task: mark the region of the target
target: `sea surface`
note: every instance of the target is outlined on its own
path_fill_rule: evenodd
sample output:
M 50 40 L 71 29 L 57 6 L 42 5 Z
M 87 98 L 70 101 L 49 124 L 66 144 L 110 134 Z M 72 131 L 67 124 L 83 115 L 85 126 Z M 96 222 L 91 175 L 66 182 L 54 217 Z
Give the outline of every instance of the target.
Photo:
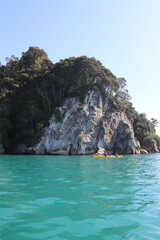
M 160 153 L 147 155 L 126 155 L 122 158 L 104 158 L 96 159 L 91 156 L 18 156 L 0 155 L 0 240 L 136 240 L 160 240 Z

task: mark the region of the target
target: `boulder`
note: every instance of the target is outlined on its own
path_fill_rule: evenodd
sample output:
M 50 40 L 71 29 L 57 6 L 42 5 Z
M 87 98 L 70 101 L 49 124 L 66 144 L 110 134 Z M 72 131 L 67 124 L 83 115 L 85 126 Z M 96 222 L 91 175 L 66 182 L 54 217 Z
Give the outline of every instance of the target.
M 148 154 L 148 153 L 145 149 L 141 149 L 139 150 L 140 154 Z
M 105 155 L 106 150 L 103 148 L 98 148 L 97 154 L 100 155 Z
M 138 149 L 136 149 L 135 152 L 135 154 L 140 154 L 140 150 Z

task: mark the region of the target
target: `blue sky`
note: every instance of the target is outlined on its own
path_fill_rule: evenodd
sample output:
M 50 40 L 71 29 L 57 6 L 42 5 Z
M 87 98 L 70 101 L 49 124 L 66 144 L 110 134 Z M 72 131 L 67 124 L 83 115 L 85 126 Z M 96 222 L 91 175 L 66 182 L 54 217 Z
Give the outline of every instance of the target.
M 21 58 L 21 53 L 27 51 L 29 46 L 37 46 L 43 49 L 47 52 L 50 59 L 55 62 L 68 57 L 85 55 L 89 57 L 94 57 L 102 62 L 103 65 L 108 68 L 118 77 L 124 77 L 127 81 L 127 88 L 132 98 L 133 105 L 139 113 L 146 113 L 148 118 L 156 118 L 159 123 L 159 127 L 157 132 L 160 136 L 160 111 L 159 105 L 160 97 L 160 16 L 160 0 L 62 0 L 0 0 L 0 18 L 1 26 L 0 49 L 0 61 L 5 65 L 5 57 L 9 57 L 13 54 Z

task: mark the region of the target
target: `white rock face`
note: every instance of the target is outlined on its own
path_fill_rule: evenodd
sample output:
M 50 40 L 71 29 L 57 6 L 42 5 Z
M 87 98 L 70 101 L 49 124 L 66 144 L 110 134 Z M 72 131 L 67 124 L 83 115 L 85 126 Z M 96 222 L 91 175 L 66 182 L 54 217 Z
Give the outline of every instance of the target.
M 50 120 L 49 125 L 45 130 L 45 132 L 40 141 L 34 148 L 35 154 L 43 154 L 47 153 L 52 154 L 66 155 L 71 154 L 92 154 L 97 151 L 98 148 L 104 148 L 108 151 L 116 150 L 119 153 L 134 153 L 134 149 L 140 148 L 139 143 L 134 137 L 133 130 L 129 121 L 123 112 L 115 111 L 110 108 L 107 97 L 103 98 L 99 91 L 94 90 L 87 93 L 83 104 L 75 98 L 71 98 L 66 100 L 63 106 L 56 109 L 56 114 L 53 115 Z

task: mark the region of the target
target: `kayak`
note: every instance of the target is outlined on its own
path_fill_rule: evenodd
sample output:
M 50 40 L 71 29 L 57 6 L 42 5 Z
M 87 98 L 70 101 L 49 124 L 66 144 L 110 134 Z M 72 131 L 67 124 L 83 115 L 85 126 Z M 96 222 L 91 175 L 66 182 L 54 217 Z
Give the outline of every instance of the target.
M 97 158 L 120 158 L 124 156 L 120 156 L 110 155 L 105 156 L 101 155 L 92 155 L 92 157 Z

